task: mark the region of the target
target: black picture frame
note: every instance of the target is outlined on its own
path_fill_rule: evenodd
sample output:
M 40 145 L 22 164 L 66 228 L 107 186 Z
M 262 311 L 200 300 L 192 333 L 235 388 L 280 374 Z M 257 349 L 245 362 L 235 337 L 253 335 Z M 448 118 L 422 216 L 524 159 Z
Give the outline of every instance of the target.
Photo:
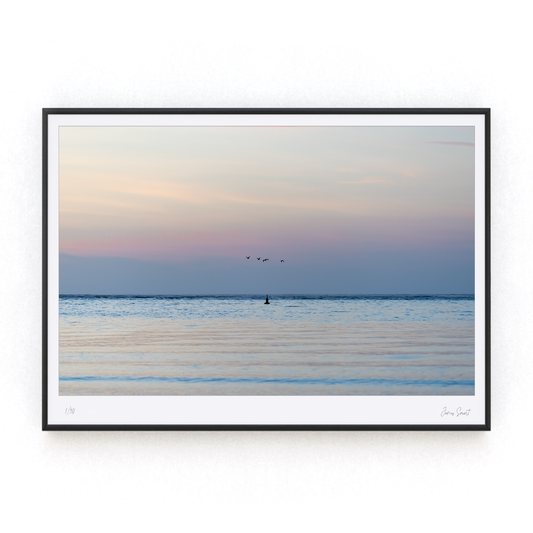
M 376 109 L 338 108 L 291 108 L 287 109 L 249 108 L 234 109 L 228 108 L 175 109 L 159 108 L 43 108 L 42 155 L 43 218 L 42 249 L 42 317 L 42 429 L 50 431 L 67 430 L 141 430 L 164 431 L 172 430 L 275 431 L 344 431 L 351 430 L 395 431 L 399 430 L 478 431 L 490 430 L 490 206 L 490 108 L 380 108 Z M 476 129 L 475 145 L 476 153 L 476 275 L 482 278 L 481 290 L 476 284 L 475 300 L 482 299 L 482 323 L 476 319 L 476 327 L 480 328 L 481 334 L 476 329 L 476 344 L 481 338 L 483 346 L 481 352 L 475 354 L 476 368 L 482 367 L 474 385 L 483 392 L 473 395 L 475 407 L 468 408 L 452 396 L 442 397 L 438 408 L 434 409 L 434 421 L 383 423 L 376 419 L 376 423 L 355 419 L 354 423 L 311 423 L 304 419 L 290 423 L 257 423 L 253 421 L 245 423 L 162 422 L 155 418 L 152 422 L 138 422 L 127 416 L 115 421 L 100 419 L 98 414 L 89 421 L 82 417 L 79 423 L 75 405 L 77 397 L 61 396 L 57 393 L 57 383 L 50 370 L 52 364 L 58 364 L 59 347 L 56 341 L 57 317 L 50 311 L 51 305 L 58 296 L 57 248 L 51 237 L 57 230 L 57 209 L 58 167 L 58 128 L 68 124 L 102 124 L 101 120 L 111 117 L 117 124 L 136 123 L 145 119 L 149 120 L 174 118 L 206 124 L 206 119 L 214 117 L 223 121 L 231 119 L 250 121 L 268 119 L 271 124 L 304 117 L 331 119 L 334 126 L 341 119 L 348 121 L 362 118 L 366 124 L 375 119 L 375 125 L 385 125 L 389 119 L 405 124 L 426 119 L 438 124 L 472 124 Z M 469 414 L 460 419 L 459 415 L 471 410 L 478 411 L 475 417 Z M 478 238 L 478 229 L 483 238 L 481 243 Z M 92 407 L 94 412 L 100 407 Z

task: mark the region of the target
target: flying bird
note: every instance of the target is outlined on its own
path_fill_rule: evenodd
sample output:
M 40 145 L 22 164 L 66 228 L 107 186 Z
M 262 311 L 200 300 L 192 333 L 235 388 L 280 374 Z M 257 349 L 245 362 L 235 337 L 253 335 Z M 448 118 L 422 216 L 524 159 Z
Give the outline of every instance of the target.
M 250 256 L 246 256 L 247 259 L 250 259 Z
M 265 258 L 264 260 L 263 258 L 263 262 L 268 261 L 270 260 L 267 258 Z
M 286 262 L 283 260 L 281 260 L 281 262 Z
M 258 257 L 257 260 L 260 260 L 262 258 Z

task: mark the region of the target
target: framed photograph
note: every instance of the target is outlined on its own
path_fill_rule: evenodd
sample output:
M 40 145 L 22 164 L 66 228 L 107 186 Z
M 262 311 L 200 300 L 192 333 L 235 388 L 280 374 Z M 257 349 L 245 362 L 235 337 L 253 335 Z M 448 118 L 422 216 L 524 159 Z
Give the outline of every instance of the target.
M 490 109 L 43 109 L 43 430 L 490 430 Z

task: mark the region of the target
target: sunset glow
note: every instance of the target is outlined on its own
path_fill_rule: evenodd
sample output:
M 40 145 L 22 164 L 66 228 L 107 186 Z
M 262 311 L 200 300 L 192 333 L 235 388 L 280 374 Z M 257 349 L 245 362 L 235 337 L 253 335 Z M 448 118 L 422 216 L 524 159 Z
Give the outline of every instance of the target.
M 474 128 L 468 127 L 61 127 L 59 160 L 60 230 L 60 254 L 89 258 L 116 258 L 182 264 L 218 258 L 241 260 L 247 254 L 289 258 L 293 263 L 336 264 L 359 260 L 366 252 L 468 253 L 473 254 L 474 224 Z

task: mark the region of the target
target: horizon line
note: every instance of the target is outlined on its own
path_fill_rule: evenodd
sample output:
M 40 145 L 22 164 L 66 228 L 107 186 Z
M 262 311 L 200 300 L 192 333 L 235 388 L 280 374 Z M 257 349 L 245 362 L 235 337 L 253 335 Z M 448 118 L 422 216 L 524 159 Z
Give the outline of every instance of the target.
M 264 297 L 264 293 L 185 293 L 181 294 L 171 293 L 128 293 L 116 294 L 94 293 L 62 293 L 59 297 L 81 296 L 112 297 L 146 297 L 144 298 L 156 297 L 229 297 L 233 296 Z M 385 292 L 383 293 L 269 293 L 269 296 L 277 297 L 278 296 L 475 296 L 475 293 L 430 293 L 426 292 L 414 293 L 395 293 Z

